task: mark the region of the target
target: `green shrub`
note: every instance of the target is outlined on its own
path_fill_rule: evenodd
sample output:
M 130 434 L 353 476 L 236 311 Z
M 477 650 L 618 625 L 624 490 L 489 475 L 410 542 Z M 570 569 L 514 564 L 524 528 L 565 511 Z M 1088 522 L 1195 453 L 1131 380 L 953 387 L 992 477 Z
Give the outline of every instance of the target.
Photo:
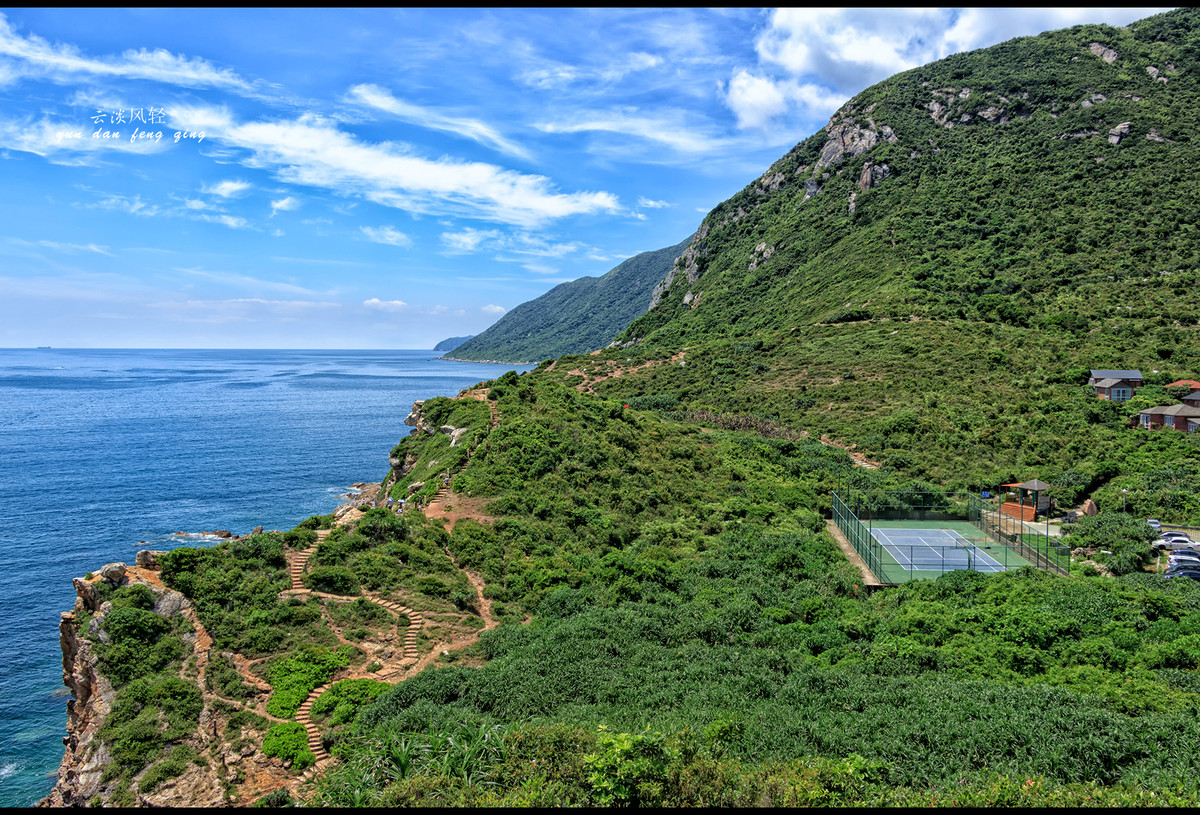
M 290 761 L 293 770 L 302 770 L 314 764 L 317 758 L 308 746 L 305 728 L 299 722 L 285 722 L 273 724 L 263 740 L 262 751 L 264 755 L 279 758 L 286 762 Z
M 360 590 L 360 585 L 356 576 L 349 569 L 338 566 L 322 566 L 313 569 L 303 576 L 304 585 L 312 590 L 334 594 L 346 595 L 357 594 Z
M 659 806 L 663 800 L 668 769 L 674 757 L 662 734 L 648 731 L 636 734 L 611 733 L 602 724 L 596 737 L 598 752 L 583 758 L 589 769 L 588 780 L 592 787 L 596 803 L 600 806 Z
M 303 646 L 293 654 L 273 659 L 268 665 L 266 677 L 273 689 L 266 708 L 267 713 L 280 718 L 292 717 L 310 693 L 329 679 L 336 670 L 349 664 L 350 651 L 344 646 L 335 651 L 316 645 Z

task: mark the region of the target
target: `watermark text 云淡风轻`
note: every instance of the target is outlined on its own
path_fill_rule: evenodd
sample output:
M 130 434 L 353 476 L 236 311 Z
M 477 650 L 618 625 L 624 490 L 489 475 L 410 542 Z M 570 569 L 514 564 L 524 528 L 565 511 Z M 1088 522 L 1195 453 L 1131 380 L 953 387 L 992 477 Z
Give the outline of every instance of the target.
M 166 136 L 176 143 L 185 140 L 203 141 L 207 133 L 203 131 L 178 130 L 174 131 L 158 129 L 153 126 L 167 123 L 164 108 L 149 107 L 132 109 L 98 110 L 91 118 L 95 128 L 89 137 L 94 140 L 113 141 L 126 138 L 132 143 L 148 141 L 159 142 Z M 85 130 L 57 130 L 55 136 L 56 141 L 84 139 Z

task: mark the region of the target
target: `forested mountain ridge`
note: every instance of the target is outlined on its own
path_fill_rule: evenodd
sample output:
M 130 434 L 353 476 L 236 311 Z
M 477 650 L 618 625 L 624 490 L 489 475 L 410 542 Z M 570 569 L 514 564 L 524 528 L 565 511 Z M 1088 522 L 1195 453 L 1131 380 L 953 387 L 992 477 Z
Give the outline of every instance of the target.
M 455 348 L 444 358 L 467 361 L 500 361 L 512 363 L 531 363 L 568 354 L 584 353 L 605 346 L 634 319 L 649 309 L 652 289 L 689 242 L 690 238 L 678 245 L 640 254 L 626 260 L 599 278 L 586 277 L 558 285 L 542 296 L 515 307 L 482 333 Z
M 800 143 L 741 192 L 712 211 L 658 293 L 656 307 L 627 330 L 626 338 L 648 338 L 671 322 L 670 336 L 744 336 L 758 329 L 884 317 L 962 318 L 1050 328 L 1085 329 L 1116 314 L 1192 325 L 1200 315 L 1195 283 L 1200 247 L 1194 220 L 1200 201 L 1199 95 L 1200 47 L 1195 10 L 1179 10 L 1121 28 L 1088 25 L 1015 40 L 906 71 L 861 92 L 834 115 L 826 128 Z M 1139 297 L 1113 302 L 1109 297 L 1135 284 Z
M 826 128 L 801 142 L 747 187 L 712 211 L 655 293 L 654 307 L 623 332 L 611 360 L 665 360 L 686 349 L 686 365 L 656 365 L 596 384 L 597 392 L 617 398 L 652 397 L 678 406 L 754 417 L 857 444 L 859 451 L 914 475 L 961 489 L 1038 476 L 1055 484 L 1064 503 L 1088 494 L 1120 504 L 1136 494 L 1135 511 L 1200 522 L 1200 455 L 1188 434 L 1134 433 L 1126 421 L 1139 410 L 1179 398 L 1162 386 L 1200 373 L 1197 213 L 1200 209 L 1200 14 L 1184 8 L 1121 28 L 1089 25 L 1018 39 L 907 71 L 863 91 L 835 114 Z M 1127 404 L 1099 403 L 1085 386 L 1090 368 L 1144 368 L 1149 386 Z M 598 358 L 558 366 L 589 375 L 608 363 Z M 1173 484 L 1168 499 L 1156 491 L 1161 483 Z

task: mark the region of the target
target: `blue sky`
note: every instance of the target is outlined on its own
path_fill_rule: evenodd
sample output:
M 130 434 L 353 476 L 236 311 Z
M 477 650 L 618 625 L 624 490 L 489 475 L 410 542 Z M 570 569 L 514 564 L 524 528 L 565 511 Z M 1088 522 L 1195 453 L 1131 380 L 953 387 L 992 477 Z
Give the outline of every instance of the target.
M 510 309 L 567 280 L 601 275 L 631 255 L 677 243 L 695 230 L 705 213 L 749 183 L 793 145 L 818 130 L 852 95 L 898 71 L 1019 36 L 1086 22 L 1122 25 L 1155 12 L 1151 9 L 792 9 L 470 10 L 86 9 L 0 9 L 0 321 L 0 347 L 428 348 L 445 337 L 479 333 Z

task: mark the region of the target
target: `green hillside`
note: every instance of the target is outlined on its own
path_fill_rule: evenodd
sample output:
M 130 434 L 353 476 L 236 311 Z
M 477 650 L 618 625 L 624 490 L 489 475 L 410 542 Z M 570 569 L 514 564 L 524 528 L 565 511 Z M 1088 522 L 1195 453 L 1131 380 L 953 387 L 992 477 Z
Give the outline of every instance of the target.
M 513 363 L 531 363 L 568 354 L 584 353 L 607 346 L 617 334 L 647 310 L 653 289 L 688 243 L 686 239 L 678 245 L 633 256 L 599 278 L 586 277 L 557 286 L 542 296 L 515 307 L 485 331 L 457 347 L 444 358 L 466 361 L 499 361 Z
M 1186 434 L 1135 432 L 1125 424 L 1138 410 L 1178 398 L 1160 386 L 1200 374 L 1198 267 L 1200 263 L 1200 154 L 1196 140 L 1200 38 L 1195 10 L 1179 10 L 1120 29 L 1084 26 L 1009 42 L 902 73 L 863 92 L 837 112 L 828 127 L 798 145 L 757 180 L 709 214 L 668 278 L 660 302 L 619 337 L 637 346 L 601 359 L 564 362 L 558 370 L 598 371 L 615 362 L 663 359 L 686 348 L 686 365 L 658 365 L 595 385 L 599 393 L 622 398 L 653 396 L 688 408 L 748 416 L 856 444 L 859 452 L 923 478 L 959 487 L 979 487 L 1037 476 L 1059 487 L 1066 503 L 1094 492 L 1102 507 L 1131 500 L 1136 511 L 1200 524 L 1198 444 Z M 1141 368 L 1152 385 L 1127 404 L 1098 403 L 1084 386 L 1090 368 Z
M 1194 11 L 1182 10 L 1121 29 L 1089 25 L 1013 41 L 904 72 L 859 94 L 835 114 L 827 128 L 800 143 L 756 181 L 707 215 L 659 305 L 625 333 L 664 344 L 826 322 L 919 316 L 1082 331 L 1117 320 L 1143 319 L 1162 329 L 1191 327 L 1200 317 L 1195 275 L 1200 253 L 1195 217 L 1200 199 L 1200 151 L 1194 138 L 1200 122 L 1196 104 L 1200 61 Z
M 1092 25 L 1021 39 L 912 70 L 866 90 L 737 196 L 713 210 L 687 245 L 659 254 L 666 276 L 614 348 L 547 359 L 526 374 L 508 373 L 460 397 L 424 400 L 412 433 L 397 441 L 381 488 L 406 511 L 377 507 L 327 532 L 335 517 L 312 518 L 296 528 L 163 555 L 163 582 L 190 598 L 219 658 L 206 667 L 218 703 L 179 697 L 185 641 L 147 617 L 149 599 L 98 588 L 111 603 L 102 641 L 82 622 L 117 690 L 113 716 L 98 737 L 114 758 L 106 774 L 122 801 L 186 769 L 191 721 L 240 733 L 236 760 L 208 753 L 235 781 L 260 743 L 290 758 L 273 771 L 296 783 L 261 800 L 279 806 L 297 793 L 313 806 L 1193 806 L 1200 794 L 1200 583 L 1157 575 L 1145 515 L 1200 526 L 1200 442 L 1195 434 L 1129 428 L 1130 413 L 1180 397 L 1171 380 L 1200 377 L 1195 123 L 1200 52 L 1200 13 L 1182 9 L 1121 29 Z M 834 488 L 887 492 L 876 506 L 909 509 L 940 489 L 975 489 L 1038 476 L 1064 506 L 1093 496 L 1102 512 L 1068 527 L 1070 573 L 950 571 L 936 579 L 877 587 L 840 549 L 827 524 Z M 1130 403 L 1101 402 L 1086 387 L 1089 368 L 1143 368 L 1148 383 Z M 422 663 L 382 672 L 409 637 Z M 309 700 L 313 733 L 288 718 Z M 332 755 L 311 780 L 301 774 L 321 750 Z M 371 605 L 385 600 L 409 609 L 397 620 Z M 380 679 L 346 679 L 354 665 Z

